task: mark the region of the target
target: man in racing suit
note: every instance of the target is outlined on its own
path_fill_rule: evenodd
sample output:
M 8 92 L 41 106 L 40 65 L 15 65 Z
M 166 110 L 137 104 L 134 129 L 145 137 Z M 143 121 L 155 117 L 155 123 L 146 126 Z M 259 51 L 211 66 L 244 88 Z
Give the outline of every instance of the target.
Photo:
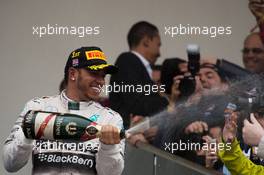
M 22 168 L 27 162 L 32 152 L 33 167 L 32 174 L 37 175 L 55 174 L 66 175 L 74 174 L 75 175 L 88 175 L 92 174 L 105 175 L 117 175 L 121 174 L 124 166 L 124 161 L 123 157 L 124 149 L 124 140 L 120 141 L 119 131 L 123 126 L 123 121 L 119 114 L 108 108 L 103 107 L 95 101 L 98 97 L 100 93 L 100 89 L 104 84 L 104 78 L 106 73 L 114 73 L 117 69 L 115 67 L 106 63 L 106 58 L 100 48 L 94 47 L 83 47 L 76 50 L 71 53 L 65 67 L 65 75 L 64 79 L 67 85 L 66 89 L 59 95 L 48 97 L 36 98 L 28 102 L 14 126 L 9 136 L 4 143 L 3 153 L 4 165 L 7 171 L 11 172 L 15 172 Z M 22 130 L 22 123 L 25 115 L 30 110 L 38 110 L 54 112 L 77 114 L 86 117 L 102 126 L 101 134 L 98 138 L 82 142 L 61 140 L 52 141 L 46 140 L 30 140 L 26 138 Z

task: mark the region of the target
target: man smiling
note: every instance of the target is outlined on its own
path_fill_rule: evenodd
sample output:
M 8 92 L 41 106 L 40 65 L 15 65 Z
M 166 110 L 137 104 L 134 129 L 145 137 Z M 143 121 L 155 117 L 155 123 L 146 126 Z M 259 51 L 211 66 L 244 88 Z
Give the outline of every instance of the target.
M 21 169 L 27 162 L 32 152 L 33 174 L 38 175 L 54 174 L 65 175 L 88 175 L 92 174 L 105 175 L 121 175 L 124 165 L 123 155 L 124 149 L 124 143 L 120 140 L 119 131 L 123 126 L 123 121 L 119 114 L 107 108 L 103 107 L 94 101 L 99 97 L 100 89 L 105 83 L 104 78 L 106 74 L 110 74 L 118 71 L 115 66 L 107 64 L 105 55 L 99 47 L 82 47 L 72 52 L 69 57 L 64 70 L 65 75 L 64 80 L 66 83 L 66 89 L 62 91 L 60 95 L 48 97 L 36 98 L 28 102 L 12 130 L 10 135 L 5 142 L 3 150 L 4 165 L 7 171 L 11 172 L 15 172 Z M 83 142 L 78 141 L 74 142 L 62 140 L 58 141 L 50 141 L 56 145 L 69 145 L 63 147 L 49 148 L 49 141 L 39 140 L 32 140 L 26 139 L 22 129 L 22 124 L 25 114 L 30 110 L 37 110 L 54 112 L 78 114 L 88 118 L 96 122 L 102 126 L 101 133 L 99 138 Z M 85 143 L 85 149 L 82 148 Z M 81 143 L 82 147 L 78 147 Z

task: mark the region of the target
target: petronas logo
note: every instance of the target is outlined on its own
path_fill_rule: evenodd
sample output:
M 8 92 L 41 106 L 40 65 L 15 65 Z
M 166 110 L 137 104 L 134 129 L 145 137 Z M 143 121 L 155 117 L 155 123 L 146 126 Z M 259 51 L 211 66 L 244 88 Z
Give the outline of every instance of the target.
M 77 132 L 77 124 L 75 122 L 71 122 L 67 124 L 65 130 L 66 128 L 67 133 L 70 135 L 75 135 Z

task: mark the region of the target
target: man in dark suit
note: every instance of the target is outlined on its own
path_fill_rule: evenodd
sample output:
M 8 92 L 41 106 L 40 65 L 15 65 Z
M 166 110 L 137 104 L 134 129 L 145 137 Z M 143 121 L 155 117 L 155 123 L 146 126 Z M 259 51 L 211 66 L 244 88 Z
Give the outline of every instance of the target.
M 130 116 L 136 116 L 134 115 L 148 116 L 157 113 L 163 109 L 167 106 L 167 102 L 164 98 L 159 95 L 157 88 L 156 89 L 154 83 L 152 80 L 152 71 L 151 66 L 155 63 L 157 59 L 160 55 L 160 50 L 161 42 L 158 29 L 154 25 L 144 21 L 142 21 L 133 25 L 128 34 L 127 38 L 130 51 L 121 54 L 117 59 L 115 65 L 119 68 L 119 72 L 111 77 L 110 81 L 110 85 L 113 87 L 117 86 L 122 87 L 119 92 L 114 91 L 110 92 L 110 107 L 120 113 L 123 118 L 125 128 L 129 128 Z M 129 91 L 127 87 L 131 87 Z

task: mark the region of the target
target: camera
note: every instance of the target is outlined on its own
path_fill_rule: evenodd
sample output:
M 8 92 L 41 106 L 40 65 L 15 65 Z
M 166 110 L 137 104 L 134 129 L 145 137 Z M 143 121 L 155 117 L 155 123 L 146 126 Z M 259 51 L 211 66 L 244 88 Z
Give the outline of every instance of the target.
M 246 92 L 244 96 L 240 96 L 235 99 L 236 102 L 240 108 L 241 109 L 245 109 L 250 113 L 254 113 L 256 112 L 260 114 L 260 115 L 264 115 L 264 93 L 259 91 L 257 88 L 254 88 L 247 92 Z
M 184 74 L 184 78 L 180 81 L 179 87 L 180 93 L 181 91 L 181 96 L 186 97 L 187 97 L 194 93 L 196 86 L 195 75 L 199 72 L 200 68 L 200 55 L 199 46 L 195 44 L 191 44 L 187 46 L 188 64 L 188 74 Z

